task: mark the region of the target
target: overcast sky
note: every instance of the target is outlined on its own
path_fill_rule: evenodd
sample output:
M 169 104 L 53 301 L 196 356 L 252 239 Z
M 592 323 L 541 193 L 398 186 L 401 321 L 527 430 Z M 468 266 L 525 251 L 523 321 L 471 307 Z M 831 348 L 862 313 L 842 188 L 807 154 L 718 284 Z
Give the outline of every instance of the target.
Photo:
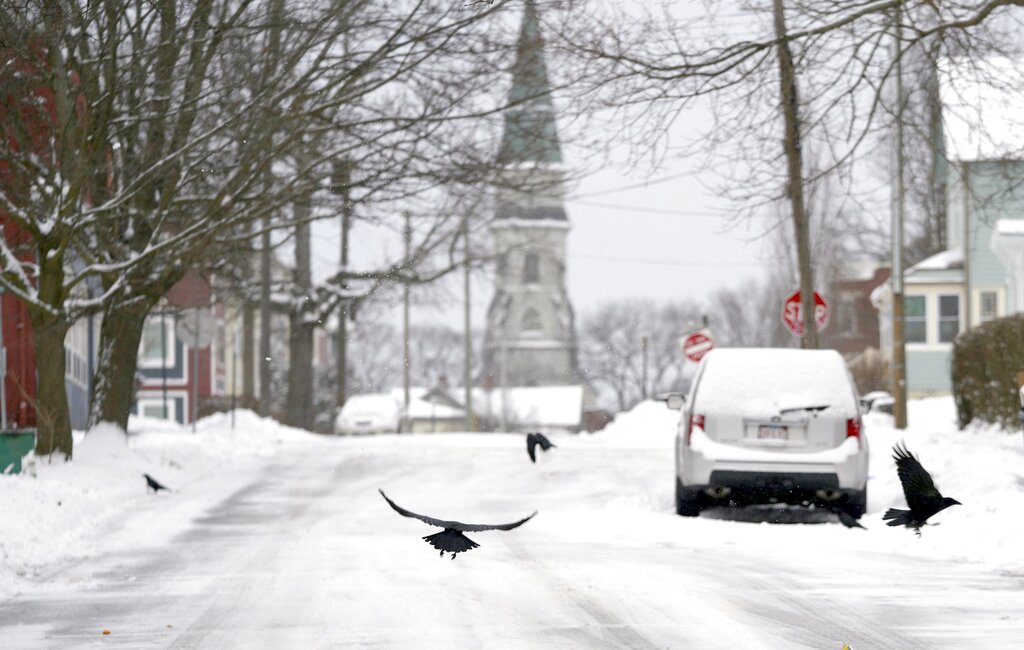
M 716 289 L 739 286 L 746 280 L 757 277 L 772 262 L 761 257 L 763 224 L 755 222 L 734 223 L 727 218 L 734 207 L 715 196 L 724 179 L 701 168 L 703 159 L 681 158 L 661 161 L 656 169 L 643 165 L 627 170 L 624 165 L 609 163 L 568 189 L 565 205 L 571 226 L 567 255 L 567 289 L 579 322 L 607 301 L 644 296 L 662 302 L 690 299 L 702 302 Z M 462 326 L 462 273 L 437 287 L 413 292 L 437 297 L 447 306 L 415 308 L 418 322 L 430 320 Z M 340 230 L 336 219 L 317 224 L 314 230 L 314 262 L 318 279 L 337 269 Z M 400 244 L 396 238 L 371 237 L 365 226 L 357 225 L 351 234 L 354 245 L 351 256 L 355 265 L 381 259 L 388 248 L 394 258 Z M 683 143 L 709 128 L 711 116 L 699 109 L 680 114 L 666 142 Z M 472 319 L 475 326 L 483 326 L 493 290 L 489 277 L 478 273 L 472 285 Z M 569 176 L 595 166 L 574 149 L 565 118 L 559 121 L 565 163 Z M 608 143 L 612 158 L 624 161 L 629 155 L 625 143 Z M 565 102 L 555 95 L 556 108 Z
M 569 193 L 566 207 L 571 226 L 567 255 L 567 289 L 579 320 L 594 312 L 603 302 L 643 296 L 662 302 L 690 299 L 702 302 L 717 288 L 738 286 L 762 272 L 770 261 L 762 258 L 761 223 L 745 221 L 728 228 L 729 205 L 716 197 L 714 189 L 722 179 L 694 168 L 700 161 L 686 159 L 667 163 L 654 171 L 640 168 L 630 171 L 612 164 L 582 179 Z M 417 321 L 441 321 L 458 327 L 462 322 L 462 276 L 458 273 L 441 287 L 413 291 L 450 304 L 439 307 L 424 306 L 415 308 Z M 314 230 L 314 261 L 319 279 L 338 268 L 339 221 L 333 219 L 317 224 Z M 366 226 L 357 223 L 351 234 L 353 245 L 351 255 L 355 266 L 384 258 L 388 250 L 397 255 L 398 239 L 371 234 Z M 472 283 L 472 321 L 482 327 L 493 291 L 488 275 L 476 274 Z M 676 126 L 680 131 L 698 127 L 699 115 Z M 573 160 L 571 150 L 566 152 L 566 167 L 584 164 Z

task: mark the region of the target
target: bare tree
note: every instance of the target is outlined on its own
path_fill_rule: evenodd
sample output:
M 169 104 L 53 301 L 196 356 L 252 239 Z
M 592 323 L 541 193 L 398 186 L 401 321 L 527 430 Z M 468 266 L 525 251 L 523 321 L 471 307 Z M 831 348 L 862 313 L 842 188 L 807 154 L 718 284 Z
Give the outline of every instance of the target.
M 800 185 L 813 186 L 821 177 L 832 176 L 848 192 L 881 141 L 888 153 L 889 132 L 899 103 L 889 89 L 899 59 L 920 58 L 950 69 L 1020 45 L 1019 35 L 1022 16 L 1008 9 L 1023 4 L 1020 0 L 981 0 L 934 3 L 927 0 L 889 0 L 880 2 L 791 0 L 785 5 L 747 3 L 739 17 L 722 3 L 703 2 L 704 12 L 671 4 L 649 5 L 643 17 L 601 4 L 585 8 L 604 28 L 574 31 L 571 23 L 562 31 L 561 46 L 579 56 L 580 66 L 590 72 L 590 84 L 582 86 L 580 101 L 621 111 L 623 138 L 634 146 L 637 158 L 666 156 L 668 127 L 697 106 L 710 105 L 715 121 L 709 133 L 701 133 L 688 148 L 673 143 L 673 152 L 707 157 L 706 168 L 719 170 L 723 178 L 722 192 L 740 205 L 733 222 L 760 214 L 786 199 L 794 210 L 794 226 L 790 231 L 798 254 L 794 260 L 805 301 L 809 299 L 814 266 L 810 251 L 817 234 L 803 230 L 816 219 L 812 214 L 799 217 Z M 941 245 L 943 198 L 936 189 L 943 153 L 920 158 L 920 172 L 914 177 L 923 211 L 921 237 L 930 249 Z M 919 64 L 917 77 L 931 89 L 931 109 L 921 111 L 919 146 L 936 153 L 935 75 Z M 846 212 L 845 218 L 867 216 L 864 226 L 871 226 L 870 212 Z M 893 24 L 897 6 L 902 24 Z M 1024 85 L 1016 90 L 1024 98 Z
M 777 276 L 748 281 L 737 287 L 719 289 L 709 296 L 708 314 L 716 344 L 721 347 L 790 347 L 796 344 L 796 339 L 785 327 L 781 319 L 781 301 L 775 296 L 784 295 L 785 287 Z
M 351 394 L 384 392 L 400 384 L 402 375 L 402 335 L 394 325 L 369 319 L 356 320 L 350 339 L 350 358 L 349 375 L 346 379 Z
M 593 315 L 583 319 L 580 336 L 580 366 L 586 377 L 598 387 L 602 387 L 612 392 L 620 410 L 631 408 L 645 396 L 677 388 L 683 380 L 685 361 L 679 346 L 679 338 L 690 325 L 700 321 L 700 310 L 696 303 L 685 303 L 659 305 L 652 300 L 631 299 L 604 303 Z M 646 339 L 646 360 L 644 347 Z
M 25 238 L 4 238 L 1 251 L 6 261 L 0 284 L 28 304 L 35 333 L 40 390 L 37 453 L 72 452 L 64 389 L 63 339 L 69 324 L 86 313 L 104 313 L 92 419 L 125 423 L 131 402 L 131 385 L 144 316 L 187 268 L 197 266 L 220 272 L 228 254 L 263 232 L 326 216 L 314 206 L 309 213 L 288 210 L 297 196 L 311 197 L 324 185 L 332 160 L 343 157 L 362 159 L 367 172 L 359 178 L 355 204 L 387 206 L 457 179 L 467 187 L 490 173 L 477 165 L 489 143 L 470 141 L 459 124 L 499 114 L 492 93 L 478 93 L 499 70 L 500 48 L 490 43 L 495 27 L 473 31 L 497 11 L 501 3 L 468 11 L 436 0 L 405 6 L 358 3 L 288 5 L 282 20 L 270 20 L 268 12 L 282 3 L 208 1 L 186 6 L 169 0 L 136 5 L 112 1 L 96 3 L 52 2 L 5 5 L 0 16 L 5 62 L 19 68 L 18 92 L 4 92 L 3 157 L 11 171 L 0 194 L 0 206 Z M 424 271 L 417 260 L 435 259 L 454 231 L 441 222 L 423 231 L 412 259 L 391 260 L 378 269 L 339 273 L 328 285 L 313 289 L 319 306 L 334 308 L 351 297 L 345 284 L 354 278 L 419 280 L 444 271 L 439 265 Z M 294 165 L 296 146 L 307 137 L 323 143 L 306 162 Z

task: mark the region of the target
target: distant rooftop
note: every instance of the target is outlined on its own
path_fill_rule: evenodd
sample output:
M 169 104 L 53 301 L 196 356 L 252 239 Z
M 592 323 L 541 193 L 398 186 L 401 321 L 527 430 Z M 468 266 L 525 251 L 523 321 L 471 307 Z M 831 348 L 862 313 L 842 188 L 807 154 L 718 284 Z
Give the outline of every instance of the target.
M 946 250 L 931 256 L 912 266 L 907 271 L 908 274 L 917 271 L 937 271 L 955 269 L 962 269 L 964 260 L 963 249 L 958 247 L 953 249 Z

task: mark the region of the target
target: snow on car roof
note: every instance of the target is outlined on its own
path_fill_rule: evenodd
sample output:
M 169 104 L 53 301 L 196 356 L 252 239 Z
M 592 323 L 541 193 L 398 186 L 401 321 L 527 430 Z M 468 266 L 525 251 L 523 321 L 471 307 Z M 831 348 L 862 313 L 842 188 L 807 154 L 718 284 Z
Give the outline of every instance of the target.
M 853 418 L 858 412 L 853 388 L 844 360 L 835 350 L 809 350 L 770 348 L 717 348 L 708 353 L 702 363 L 703 367 L 696 388 L 694 409 L 699 412 L 730 413 L 753 417 L 768 417 L 780 414 L 781 410 L 805 407 L 826 406 Z
M 388 414 L 396 412 L 399 408 L 398 402 L 389 394 L 359 394 L 348 397 L 343 407 L 343 411 L 347 414 L 375 414 L 379 413 Z

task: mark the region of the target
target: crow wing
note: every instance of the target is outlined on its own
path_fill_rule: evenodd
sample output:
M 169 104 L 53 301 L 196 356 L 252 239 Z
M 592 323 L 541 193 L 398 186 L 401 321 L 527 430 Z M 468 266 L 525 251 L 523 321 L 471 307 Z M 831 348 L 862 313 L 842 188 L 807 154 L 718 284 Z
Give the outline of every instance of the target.
M 535 450 L 538 444 L 541 446 L 542 450 L 546 451 L 550 448 L 555 447 L 554 443 L 550 442 L 543 434 L 537 433 L 527 433 L 527 448 L 531 461 L 535 462 Z
M 935 486 L 932 478 L 919 462 L 906 448 L 905 443 L 901 449 L 899 443 L 893 447 L 898 476 L 901 482 L 908 505 L 913 509 L 922 498 L 935 497 L 942 498 Z
M 515 522 L 506 524 L 466 524 L 461 522 L 450 520 L 443 520 L 415 513 L 399 506 L 389 498 L 379 489 L 382 496 L 395 511 L 404 516 L 418 519 L 430 525 L 466 532 L 476 532 L 490 530 L 510 530 L 523 524 L 537 514 L 537 511 L 525 518 Z
M 532 462 L 535 462 L 535 451 L 538 441 L 533 433 L 528 433 L 526 438 L 528 454 Z
M 167 490 L 168 488 L 160 483 L 150 475 L 143 473 L 143 477 L 144 476 L 149 487 L 157 491 L 162 489 Z

